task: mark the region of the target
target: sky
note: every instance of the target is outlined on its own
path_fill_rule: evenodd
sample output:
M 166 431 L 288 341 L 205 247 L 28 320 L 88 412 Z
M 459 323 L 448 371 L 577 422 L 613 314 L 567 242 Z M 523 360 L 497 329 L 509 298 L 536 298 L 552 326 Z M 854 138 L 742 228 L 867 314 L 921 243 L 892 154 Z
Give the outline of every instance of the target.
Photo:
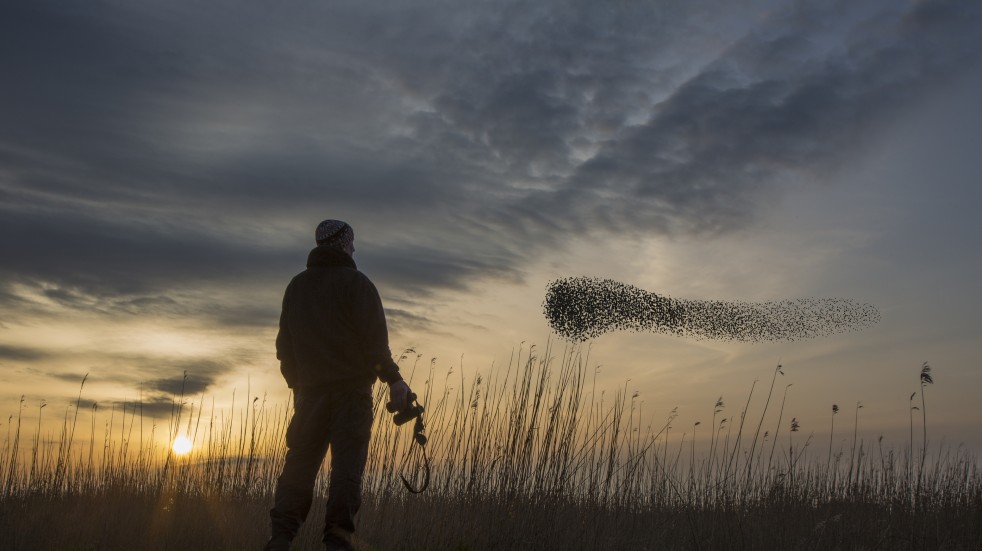
M 678 408 L 677 432 L 709 419 L 718 396 L 735 416 L 755 381 L 757 398 L 780 363 L 779 392 L 788 385 L 788 410 L 809 434 L 827 431 L 833 403 L 852 416 L 861 403 L 861 431 L 905 446 L 911 400 L 923 362 L 930 362 L 936 383 L 926 389 L 931 442 L 982 451 L 975 392 L 982 387 L 980 216 L 982 154 L 982 5 L 958 0 L 742 1 L 240 1 L 133 0 L 72 2 L 14 0 L 0 6 L 0 413 L 16 414 L 21 395 L 34 410 L 42 398 L 58 412 L 73 403 L 86 373 L 85 399 L 105 406 L 144 399 L 148 414 L 166 416 L 187 371 L 185 393 L 227 401 L 234 389 L 287 400 L 273 347 L 283 289 L 304 264 L 318 221 L 336 217 L 355 227 L 357 266 L 377 284 L 385 305 L 394 355 L 410 347 L 439 370 L 489 373 L 503 368 L 516 349 L 567 347 L 543 317 L 542 303 L 548 282 L 570 276 L 605 277 L 674 298 L 762 301 L 798 298 L 846 298 L 876 305 L 882 320 L 867 330 L 805 341 L 750 343 L 697 340 L 650 333 L 609 333 L 582 345 L 602 388 L 634 390 L 654 420 Z

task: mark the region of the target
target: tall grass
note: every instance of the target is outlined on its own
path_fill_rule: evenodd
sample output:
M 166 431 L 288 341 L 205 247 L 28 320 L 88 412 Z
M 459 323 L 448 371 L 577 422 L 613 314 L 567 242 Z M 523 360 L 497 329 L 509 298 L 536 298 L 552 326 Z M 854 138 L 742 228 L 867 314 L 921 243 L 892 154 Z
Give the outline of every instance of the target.
M 970 548 L 982 546 L 978 520 L 982 514 L 982 482 L 975 459 L 960 450 L 940 450 L 929 459 L 925 423 L 921 453 L 880 449 L 875 461 L 859 434 L 858 403 L 848 465 L 833 450 L 831 434 L 828 453 L 809 456 L 810 437 L 802 438 L 797 417 L 781 432 L 790 384 L 785 386 L 777 423 L 767 427 L 766 415 L 781 366 L 776 367 L 759 419 L 748 420 L 756 380 L 736 421 L 733 415 L 716 420 L 725 410 L 722 396 L 713 407 L 706 450 L 697 450 L 693 433 L 670 439 L 675 409 L 662 421 L 652 422 L 628 388 L 598 389 L 588 350 L 572 346 L 557 350 L 519 346 L 505 366 L 467 374 L 462 363 L 444 372 L 410 349 L 400 357 L 404 370 L 425 406 L 432 481 L 426 493 L 412 496 L 403 490 L 399 474 L 419 482 L 420 457 L 407 427 L 396 427 L 384 410 L 385 390 L 380 384 L 375 395 L 376 418 L 364 485 L 364 502 L 358 525 L 364 547 L 374 549 L 516 549 L 815 548 L 821 547 Z M 46 437 L 37 426 L 25 451 L 21 409 L 11 418 L 0 458 L 0 547 L 5 549 L 254 548 L 266 537 L 266 512 L 282 461 L 290 408 L 247 393 L 224 410 L 202 397 L 176 397 L 165 440 L 185 433 L 194 443 L 193 453 L 179 457 L 159 441 L 162 428 L 142 416 L 140 403 L 113 406 L 97 443 L 94 405 L 88 443 L 75 443 L 82 391 L 73 407 L 66 410 L 58 437 Z M 298 540 L 297 548 L 316 549 L 319 508 Z M 68 514 L 82 519 L 67 526 L 60 520 Z M 326 476 L 320 477 L 317 491 L 326 494 Z

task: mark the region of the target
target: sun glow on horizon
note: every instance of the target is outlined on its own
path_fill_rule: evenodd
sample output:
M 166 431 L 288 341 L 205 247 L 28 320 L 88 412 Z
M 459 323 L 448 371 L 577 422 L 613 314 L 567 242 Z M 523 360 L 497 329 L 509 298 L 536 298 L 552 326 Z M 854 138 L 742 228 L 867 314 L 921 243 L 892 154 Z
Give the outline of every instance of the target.
M 173 443 L 172 448 L 175 454 L 180 455 L 185 455 L 189 453 L 192 449 L 193 445 L 191 441 L 186 437 L 182 435 L 176 438 Z

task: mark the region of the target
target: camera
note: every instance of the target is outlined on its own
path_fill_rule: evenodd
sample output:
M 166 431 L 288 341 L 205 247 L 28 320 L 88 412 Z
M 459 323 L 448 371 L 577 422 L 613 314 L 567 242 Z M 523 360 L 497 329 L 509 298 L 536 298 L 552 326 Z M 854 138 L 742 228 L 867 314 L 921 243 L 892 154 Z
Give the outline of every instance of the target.
M 397 410 L 391 402 L 386 403 L 387 412 L 394 413 L 393 420 L 396 425 L 402 425 L 412 420 L 420 417 L 424 411 L 424 407 L 416 401 L 417 397 L 415 393 L 410 393 L 407 398 L 407 406 L 401 410 Z

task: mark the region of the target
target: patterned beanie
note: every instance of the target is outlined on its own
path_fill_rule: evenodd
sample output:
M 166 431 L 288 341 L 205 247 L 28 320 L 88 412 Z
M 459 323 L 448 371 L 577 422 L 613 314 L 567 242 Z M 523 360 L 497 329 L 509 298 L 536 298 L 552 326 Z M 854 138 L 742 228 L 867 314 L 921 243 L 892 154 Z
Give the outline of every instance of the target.
M 344 249 L 352 245 L 354 238 L 353 228 L 344 221 L 327 219 L 320 223 L 317 227 L 315 233 L 315 237 L 316 241 L 319 246 L 328 246 L 333 248 Z

